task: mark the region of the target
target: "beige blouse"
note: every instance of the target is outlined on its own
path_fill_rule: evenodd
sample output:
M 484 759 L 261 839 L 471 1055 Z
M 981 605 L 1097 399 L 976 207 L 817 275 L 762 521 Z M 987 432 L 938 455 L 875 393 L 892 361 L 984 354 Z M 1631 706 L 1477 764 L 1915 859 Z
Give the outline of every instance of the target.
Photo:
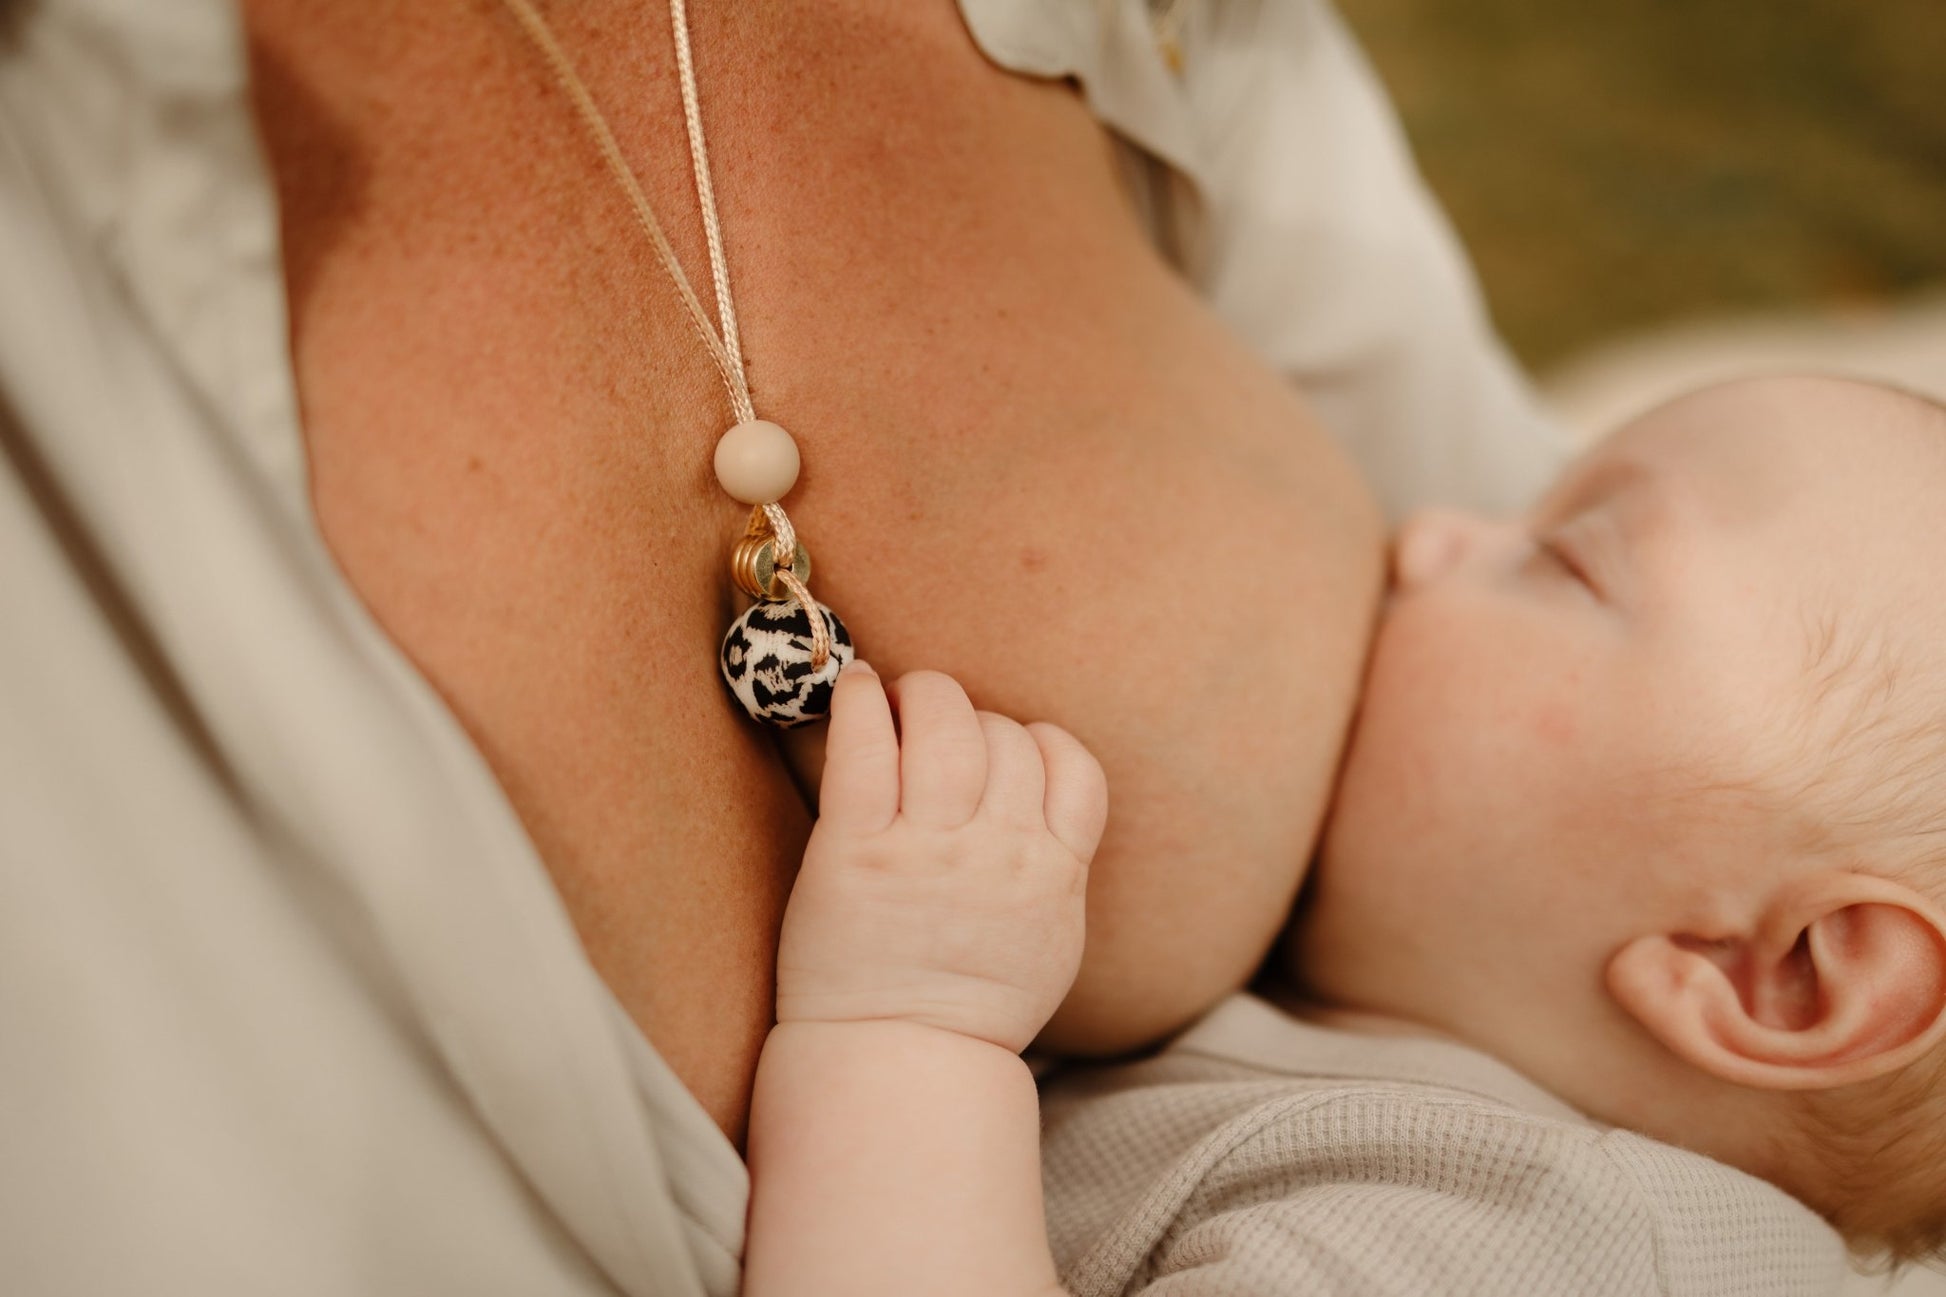
M 0 37 L 0 1286 L 11 1292 L 727 1295 L 736 1289 L 748 1178 L 733 1149 L 626 1018 L 589 966 L 545 872 L 482 759 L 432 692 L 369 620 L 328 559 L 310 512 L 287 346 L 276 215 L 248 104 L 240 26 L 228 0 L 31 0 L 6 6 Z M 1077 76 L 1099 115 L 1125 137 L 1129 172 L 1158 237 L 1230 322 L 1306 390 L 1398 506 L 1436 494 L 1488 503 L 1519 499 L 1550 472 L 1559 448 L 1484 326 L 1467 273 L 1410 171 L 1378 91 L 1328 9 L 1298 0 L 1189 3 L 1180 80 L 1156 56 L 1137 0 L 963 0 L 969 27 L 994 59 L 1028 74 Z

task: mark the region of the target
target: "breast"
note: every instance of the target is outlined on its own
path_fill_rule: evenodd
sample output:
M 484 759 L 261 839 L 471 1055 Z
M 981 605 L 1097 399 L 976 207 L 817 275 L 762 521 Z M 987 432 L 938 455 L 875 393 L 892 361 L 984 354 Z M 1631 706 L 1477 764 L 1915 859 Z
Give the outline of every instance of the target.
M 884 674 L 925 666 L 957 674 L 980 706 L 1068 726 L 1097 752 L 1111 781 L 1111 825 L 1093 876 L 1088 962 L 1050 1037 L 1064 1046 L 1110 1050 L 1164 1031 L 1246 976 L 1278 926 L 1312 846 L 1349 714 L 1379 580 L 1379 522 L 1363 487 L 1296 398 L 1214 321 L 1141 240 L 1104 139 L 1071 89 L 1001 74 L 973 50 L 952 7 L 887 3 L 725 8 L 693 16 L 720 198 L 758 411 L 792 428 L 806 464 L 788 504 L 814 553 L 815 585 Z M 742 720 L 714 677 L 714 643 L 734 610 L 722 564 L 742 514 L 712 483 L 709 450 L 729 416 L 715 376 L 647 245 L 561 102 L 510 28 L 466 14 L 418 14 L 374 54 L 362 28 L 331 40 L 267 3 L 256 17 L 259 103 L 283 199 L 296 362 L 321 527 L 353 587 L 467 725 L 523 818 L 600 972 L 724 1129 L 739 1132 L 756 1051 L 768 1022 L 774 936 L 810 818 L 773 743 Z M 692 276 L 707 281 L 665 39 L 636 7 L 602 3 L 561 20 Z

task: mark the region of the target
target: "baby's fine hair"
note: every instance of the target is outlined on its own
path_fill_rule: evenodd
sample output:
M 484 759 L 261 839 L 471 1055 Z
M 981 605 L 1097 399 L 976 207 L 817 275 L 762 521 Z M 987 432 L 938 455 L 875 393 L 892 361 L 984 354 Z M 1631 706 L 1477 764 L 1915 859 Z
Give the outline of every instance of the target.
M 1791 760 L 1794 773 L 1771 787 L 1810 829 L 1818 849 L 1839 852 L 1946 905 L 1946 643 L 1934 647 L 1861 615 L 1848 620 L 1824 609 L 1807 617 L 1806 705 Z M 1863 1256 L 1894 1262 L 1946 1262 L 1946 1046 L 1889 1077 L 1802 1097 L 1798 1136 L 1815 1163 L 1811 1189 L 1799 1188 Z M 1863 383 L 1887 397 L 1879 413 L 1841 436 L 1926 434 L 1939 441 L 1942 508 L 1946 506 L 1946 403 L 1904 389 Z M 1915 552 L 1912 563 L 1933 569 L 1946 556 Z

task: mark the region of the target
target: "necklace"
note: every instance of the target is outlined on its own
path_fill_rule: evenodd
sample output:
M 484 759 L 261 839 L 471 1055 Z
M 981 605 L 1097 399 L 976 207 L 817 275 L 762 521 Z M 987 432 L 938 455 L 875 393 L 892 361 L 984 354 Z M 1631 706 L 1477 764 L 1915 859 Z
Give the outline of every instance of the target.
M 732 584 L 755 601 L 727 629 L 718 652 L 723 679 L 753 719 L 786 728 L 822 718 L 828 711 L 833 684 L 855 652 L 843 622 L 809 593 L 810 556 L 780 502 L 796 482 L 801 461 L 794 438 L 781 426 L 757 417 L 748 387 L 700 115 L 684 0 L 670 0 L 671 22 L 694 180 L 708 247 L 720 335 L 690 285 L 634 173 L 628 167 L 604 115 L 531 0 L 501 0 L 545 60 L 628 201 L 675 286 L 726 387 L 735 423 L 717 440 L 713 468 L 726 493 L 752 508 L 744 533 L 731 547 L 730 566 Z

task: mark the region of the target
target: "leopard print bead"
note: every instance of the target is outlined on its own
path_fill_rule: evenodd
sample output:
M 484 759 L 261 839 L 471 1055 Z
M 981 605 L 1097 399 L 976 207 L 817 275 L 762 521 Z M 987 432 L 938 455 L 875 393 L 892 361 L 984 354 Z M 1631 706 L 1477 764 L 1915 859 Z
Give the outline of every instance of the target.
M 841 620 L 827 606 L 817 604 L 831 634 L 831 652 L 821 672 L 811 667 L 811 624 L 805 610 L 794 601 L 764 601 L 753 604 L 729 628 L 721 645 L 720 664 L 724 680 L 752 718 L 784 729 L 821 719 L 828 713 L 834 684 L 841 669 L 855 657 L 852 642 Z

